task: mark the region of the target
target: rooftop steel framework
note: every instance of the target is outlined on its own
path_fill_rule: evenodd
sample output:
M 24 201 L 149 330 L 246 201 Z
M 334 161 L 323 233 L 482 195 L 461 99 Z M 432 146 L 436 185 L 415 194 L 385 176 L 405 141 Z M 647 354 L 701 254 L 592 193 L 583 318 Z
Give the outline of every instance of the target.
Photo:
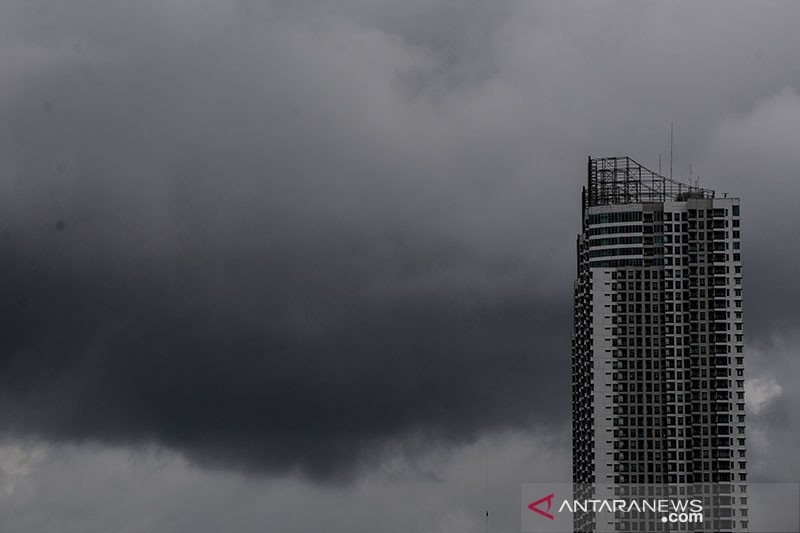
M 588 187 L 584 191 L 584 207 L 621 204 L 659 202 L 669 200 L 684 201 L 690 198 L 714 198 L 715 191 L 698 187 L 661 175 L 646 168 L 629 157 L 616 157 L 594 158 L 588 157 Z

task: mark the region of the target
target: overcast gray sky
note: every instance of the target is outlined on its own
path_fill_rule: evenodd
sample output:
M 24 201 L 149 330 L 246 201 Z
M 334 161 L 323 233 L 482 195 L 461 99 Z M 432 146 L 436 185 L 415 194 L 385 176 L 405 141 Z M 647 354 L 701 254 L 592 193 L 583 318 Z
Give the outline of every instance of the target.
M 675 123 L 675 174 L 687 177 L 690 163 L 701 185 L 742 197 L 752 478 L 763 481 L 800 479 L 798 364 L 800 278 L 796 274 L 800 147 L 800 5 L 796 2 L 536 2 L 528 0 L 142 0 L 10 0 L 0 4 L 0 309 L 0 521 L 8 532 L 370 531 L 466 532 L 483 530 L 483 460 L 489 450 L 492 520 L 498 531 L 519 529 L 519 483 L 569 479 L 570 347 L 574 244 L 587 156 L 626 155 L 654 168 L 669 155 L 669 122 Z

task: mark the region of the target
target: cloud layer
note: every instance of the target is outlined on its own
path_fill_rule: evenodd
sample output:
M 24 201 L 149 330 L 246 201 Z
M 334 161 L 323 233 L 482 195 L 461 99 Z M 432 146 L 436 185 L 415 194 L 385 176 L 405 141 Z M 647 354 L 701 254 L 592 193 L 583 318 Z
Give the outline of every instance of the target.
M 565 434 L 547 437 L 507 432 L 451 452 L 440 449 L 428 450 L 415 467 L 398 460 L 384 462 L 350 486 L 332 488 L 294 479 L 237 476 L 232 473 L 197 469 L 175 454 L 146 450 L 131 452 L 94 446 L 75 447 L 41 446 L 34 449 L 0 445 L 0 481 L 6 467 L 16 473 L 4 486 L 14 489 L 0 494 L 0 514 L 5 532 L 58 531 L 65 533 L 96 531 L 150 532 L 154 530 L 181 533 L 212 531 L 260 532 L 269 529 L 288 533 L 318 530 L 366 533 L 378 529 L 389 533 L 413 531 L 424 533 L 477 533 L 484 530 L 487 502 L 493 531 L 519 529 L 520 484 L 537 479 L 558 480 L 568 468 L 568 447 Z M 486 450 L 492 449 L 487 486 L 484 468 Z

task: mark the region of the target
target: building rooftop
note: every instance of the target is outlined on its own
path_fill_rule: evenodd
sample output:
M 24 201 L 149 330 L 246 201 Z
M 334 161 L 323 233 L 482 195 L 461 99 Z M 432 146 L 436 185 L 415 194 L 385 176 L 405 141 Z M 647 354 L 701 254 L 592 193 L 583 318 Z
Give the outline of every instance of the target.
M 588 187 L 584 191 L 584 207 L 623 204 L 655 202 L 663 202 L 668 200 L 683 201 L 693 198 L 713 199 L 716 193 L 712 190 L 705 189 L 661 175 L 646 168 L 629 157 L 620 157 L 588 158 Z

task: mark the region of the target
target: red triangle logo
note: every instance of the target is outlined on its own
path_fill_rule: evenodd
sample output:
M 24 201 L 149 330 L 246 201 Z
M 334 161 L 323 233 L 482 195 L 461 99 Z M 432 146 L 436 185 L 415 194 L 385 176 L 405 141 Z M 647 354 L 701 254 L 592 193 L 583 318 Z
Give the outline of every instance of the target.
M 534 502 L 528 505 L 528 508 L 533 511 L 551 520 L 554 520 L 554 516 L 549 513 L 551 507 L 554 494 L 551 494 Z M 537 507 L 538 506 L 546 501 L 547 503 L 547 509 L 545 512 Z

